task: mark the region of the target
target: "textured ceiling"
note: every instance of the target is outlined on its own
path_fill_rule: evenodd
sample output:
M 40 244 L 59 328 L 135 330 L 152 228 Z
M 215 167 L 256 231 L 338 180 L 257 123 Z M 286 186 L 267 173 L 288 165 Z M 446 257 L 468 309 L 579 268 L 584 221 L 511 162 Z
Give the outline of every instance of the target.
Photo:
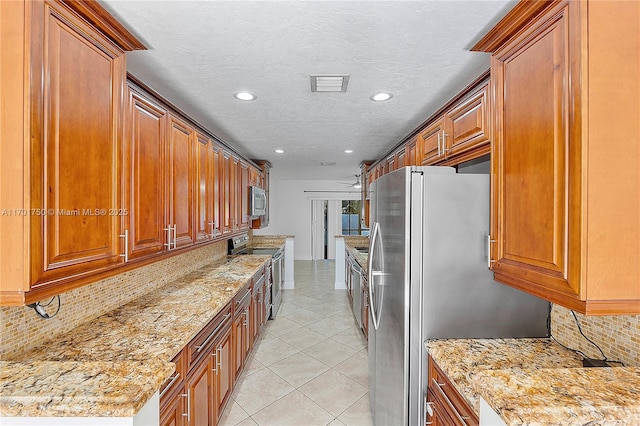
M 296 179 L 350 180 L 357 173 L 359 161 L 379 158 L 450 98 L 489 67 L 488 55 L 467 50 L 514 5 L 515 1 L 223 1 L 146 1 L 102 0 L 102 4 L 146 43 L 150 50 L 127 53 L 128 70 L 225 141 L 251 158 L 270 160 L 279 170 L 278 175 Z M 347 93 L 311 93 L 309 74 L 350 74 Z M 240 89 L 256 93 L 258 99 L 251 102 L 240 102 L 231 95 Z M 377 103 L 368 98 L 379 90 L 393 93 L 392 100 Z M 321 166 L 320 162 L 336 162 L 334 167 Z M 285 149 L 285 155 L 274 154 L 276 148 Z M 353 149 L 353 154 L 344 154 L 344 149 Z

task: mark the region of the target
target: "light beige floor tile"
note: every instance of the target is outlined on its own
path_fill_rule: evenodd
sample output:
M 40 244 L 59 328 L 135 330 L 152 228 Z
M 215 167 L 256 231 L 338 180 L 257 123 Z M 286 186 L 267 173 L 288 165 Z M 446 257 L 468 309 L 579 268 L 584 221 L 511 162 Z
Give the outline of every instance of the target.
M 355 349 L 340 343 L 332 339 L 328 339 L 304 350 L 304 352 L 324 363 L 332 367 L 333 367 L 355 354 L 359 351 Z
M 359 352 L 334 367 L 335 370 L 357 382 L 367 388 L 368 388 L 368 358 L 366 353 Z
M 237 426 L 259 426 L 255 421 L 250 418 L 248 418 L 244 420 L 236 425 Z
M 243 369 L 242 376 L 245 377 L 250 375 L 265 368 L 265 367 L 266 366 L 256 359 L 254 354 L 252 354 L 247 360 L 245 364 Z
M 373 426 L 373 421 L 371 416 L 369 398 L 370 395 L 366 394 L 341 414 L 337 419 L 347 426 Z
M 274 402 L 295 389 L 283 379 L 268 369 L 264 369 L 246 377 L 240 379 L 236 386 L 237 392 L 234 388 L 234 399 L 244 411 L 251 415 Z
M 276 319 L 268 322 L 265 331 L 274 336 L 278 336 L 292 331 L 301 327 L 301 325 L 285 317 L 281 317 L 277 316 Z
M 308 325 L 306 327 L 328 337 L 331 337 L 351 327 L 355 327 L 355 323 L 353 321 L 349 322 L 342 321 L 329 317 L 328 317 Z
M 279 338 L 292 346 L 301 350 L 308 348 L 323 341 L 327 339 L 327 337 L 308 328 L 304 327 L 283 335 L 279 337 Z
M 299 391 L 294 391 L 253 415 L 252 419 L 260 426 L 325 426 L 335 417 L 315 403 Z
M 358 350 L 361 350 L 367 347 L 367 341 L 362 332 L 355 326 L 347 329 L 331 337 L 334 339 L 334 340 Z
M 329 370 L 298 389 L 320 406 L 335 416 L 339 415 L 364 395 L 368 392 L 365 387 L 334 370 Z
M 263 341 L 254 349 L 253 354 L 254 358 L 266 366 L 268 366 L 285 358 L 292 355 L 300 350 L 277 338 Z
M 218 426 L 234 426 L 244 420 L 250 417 L 242 408 L 242 407 L 233 400 L 230 400 L 227 404 L 218 424 Z
M 286 318 L 302 326 L 308 325 L 313 322 L 316 322 L 324 318 L 323 314 L 305 309 L 301 307 L 299 310 L 286 316 Z
M 339 420 L 338 419 L 334 419 L 332 422 L 327 425 L 328 426 L 347 426 Z
M 329 370 L 328 366 L 307 354 L 300 352 L 289 357 L 270 366 L 269 369 L 281 377 L 293 386 L 297 388 L 317 377 L 323 373 Z

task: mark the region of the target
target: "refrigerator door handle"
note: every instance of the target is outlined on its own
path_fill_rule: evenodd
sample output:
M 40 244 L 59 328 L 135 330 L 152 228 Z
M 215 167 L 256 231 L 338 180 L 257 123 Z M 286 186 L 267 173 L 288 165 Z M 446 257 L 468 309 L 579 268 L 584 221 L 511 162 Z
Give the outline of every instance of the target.
M 372 232 L 370 252 L 368 259 L 369 304 L 371 313 L 371 318 L 375 329 L 377 330 L 379 326 L 379 318 L 376 312 L 377 307 L 376 304 L 376 300 L 374 296 L 374 288 L 376 284 L 372 277 L 382 275 L 382 271 L 373 271 L 373 258 L 376 252 L 375 249 L 377 240 L 379 236 L 379 223 L 375 221 L 372 225 Z

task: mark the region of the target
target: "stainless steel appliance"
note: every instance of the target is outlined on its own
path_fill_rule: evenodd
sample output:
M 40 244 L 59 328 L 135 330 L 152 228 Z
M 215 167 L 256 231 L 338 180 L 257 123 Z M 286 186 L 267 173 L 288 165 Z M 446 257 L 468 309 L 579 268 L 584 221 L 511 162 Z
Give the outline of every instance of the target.
M 280 307 L 282 299 L 282 290 L 284 278 L 284 248 L 262 247 L 248 247 L 249 238 L 247 234 L 243 234 L 229 239 L 228 246 L 228 253 L 231 255 L 242 255 L 247 254 L 264 255 L 268 255 L 272 256 L 271 280 L 267 287 L 267 291 L 270 292 L 270 298 L 271 302 L 267 309 L 266 317 L 274 320 Z
M 256 217 L 261 216 L 266 214 L 267 204 L 266 192 L 262 188 L 255 186 L 250 186 L 250 217 Z
M 406 167 L 382 176 L 371 185 L 372 227 L 368 271 L 369 275 L 370 310 L 368 354 L 371 409 L 375 426 L 424 424 L 423 396 L 427 391 L 426 370 L 427 355 L 424 340 L 436 338 L 546 337 L 549 303 L 494 281 L 487 267 L 486 236 L 489 230 L 489 175 L 456 174 L 454 169 L 446 167 Z

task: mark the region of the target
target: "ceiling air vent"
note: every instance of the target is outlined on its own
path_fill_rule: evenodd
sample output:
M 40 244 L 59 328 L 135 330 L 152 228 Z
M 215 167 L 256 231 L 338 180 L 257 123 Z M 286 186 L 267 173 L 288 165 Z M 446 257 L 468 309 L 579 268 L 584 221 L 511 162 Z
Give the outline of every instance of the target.
M 317 74 L 310 74 L 311 88 L 311 92 L 346 92 L 349 76 L 345 74 L 327 74 L 323 75 Z
M 320 162 L 320 165 L 323 166 L 335 166 L 336 164 L 336 162 Z

